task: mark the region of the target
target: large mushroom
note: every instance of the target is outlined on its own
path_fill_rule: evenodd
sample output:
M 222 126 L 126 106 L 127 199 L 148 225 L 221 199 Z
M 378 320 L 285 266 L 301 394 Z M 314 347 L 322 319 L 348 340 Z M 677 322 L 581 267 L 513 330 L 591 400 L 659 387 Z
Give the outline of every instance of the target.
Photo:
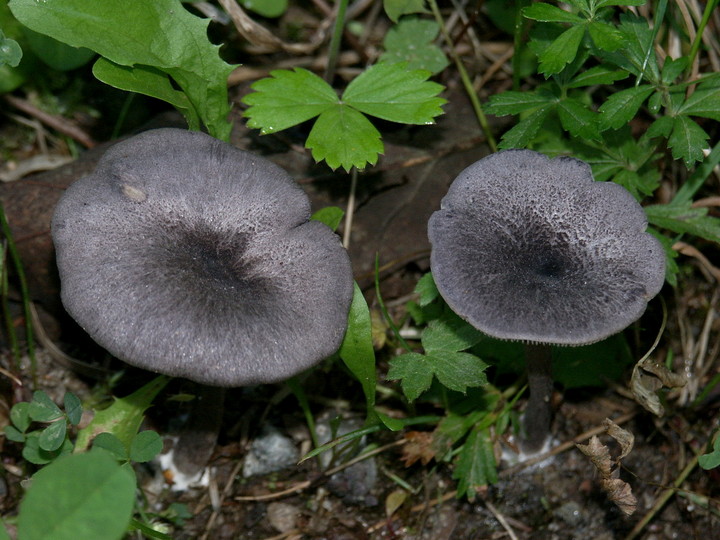
M 310 202 L 304 192 L 282 169 L 270 162 L 201 133 L 174 129 L 157 129 L 136 136 L 113 146 L 100 161 L 94 173 L 71 184 L 57 205 L 52 224 L 63 302 L 68 312 L 94 340 L 118 358 L 142 368 L 210 385 L 231 387 L 285 380 L 336 352 L 343 340 L 353 289 L 350 261 L 337 236 L 326 225 L 310 220 Z
M 277 165 L 204 134 L 177 129 L 151 130 L 114 145 L 102 158 L 94 172 L 71 185 L 59 201 L 52 222 L 63 303 L 69 313 L 91 337 L 113 355 L 134 366 L 212 386 L 233 387 L 286 380 L 336 352 L 343 340 L 354 287 L 349 258 L 338 237 L 326 226 L 310 219 L 310 201 L 300 187 Z M 220 424 L 223 392 L 200 386 L 195 412 L 182 439 L 193 444 L 180 444 L 173 460 L 184 476 L 197 477 L 210 456 Z
M 531 150 L 507 150 L 485 157 L 460 173 L 429 222 L 429 238 L 432 245 L 431 269 L 439 291 L 451 308 L 479 330 L 492 337 L 525 342 L 530 395 L 524 418 L 525 438 L 521 447 L 528 453 L 540 450 L 548 437 L 551 418 L 550 396 L 553 388 L 550 345 L 583 345 L 597 342 L 622 330 L 642 315 L 649 300 L 659 292 L 664 282 L 665 256 L 660 242 L 646 231 L 647 223 L 644 211 L 628 191 L 613 182 L 595 182 L 588 164 L 568 156 L 552 159 Z

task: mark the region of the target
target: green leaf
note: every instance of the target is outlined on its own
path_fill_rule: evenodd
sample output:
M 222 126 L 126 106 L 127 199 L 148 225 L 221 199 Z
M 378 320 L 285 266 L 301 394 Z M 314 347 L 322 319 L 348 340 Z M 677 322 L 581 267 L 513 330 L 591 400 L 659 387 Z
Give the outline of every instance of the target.
M 613 82 L 627 78 L 629 74 L 624 70 L 617 70 L 614 66 L 606 65 L 599 65 L 586 70 L 573 77 L 572 81 L 567 86 L 567 88 L 577 88 L 596 85 L 603 85 L 612 84 Z
M 604 52 L 602 55 L 620 67 L 624 68 L 638 76 L 642 74 L 643 77 L 653 83 L 659 81 L 660 75 L 653 43 L 653 32 L 645 18 L 626 12 L 620 15 L 620 24 L 618 28 L 623 36 L 623 48 L 613 52 Z
M 713 445 L 712 451 L 706 454 L 702 455 L 698 457 L 698 463 L 700 467 L 706 470 L 709 470 L 720 466 L 720 437 L 716 435 Z
M 25 441 L 25 437 L 24 433 L 17 429 L 16 427 L 8 425 L 9 426 L 5 426 L 3 431 L 7 439 L 11 441 L 21 443 Z
M 165 376 L 159 376 L 131 394 L 122 398 L 117 398 L 108 408 L 96 412 L 92 421 L 84 428 L 79 431 L 76 441 L 76 452 L 86 450 L 95 436 L 103 432 L 109 432 L 116 436 L 128 450 L 134 437 L 138 431 L 143 419 L 145 410 L 151 405 L 153 399 L 169 383 L 169 378 Z
M 435 21 L 413 17 L 404 17 L 399 23 L 389 29 L 383 41 L 384 53 L 379 57 L 380 62 L 405 62 L 408 69 L 423 69 L 435 73 L 441 72 L 449 63 L 443 51 L 433 43 L 439 32 L 439 27 Z
M 434 117 L 442 114 L 441 105 L 447 101 L 436 96 L 443 90 L 443 86 L 427 80 L 430 75 L 429 71 L 407 69 L 406 64 L 400 63 L 380 63 L 370 67 L 352 81 L 342 95 L 342 101 L 362 112 L 388 121 L 411 124 L 432 124 Z
M 595 20 L 586 25 L 590 36 L 596 47 L 602 50 L 609 51 L 614 51 L 620 48 L 623 44 L 623 34 L 612 25 L 599 21 Z
M 476 344 L 483 339 L 483 335 L 476 329 L 469 324 L 453 314 L 452 316 L 439 319 L 430 322 L 422 334 L 422 344 L 427 354 L 433 354 L 437 352 L 456 352 L 468 349 Z
M 249 10 L 254 12 L 264 17 L 271 18 L 276 18 L 284 14 L 288 6 L 288 0 L 240 0 L 243 6 Z
M 312 150 L 312 155 L 316 161 L 325 160 L 333 170 L 341 166 L 347 171 L 354 166 L 361 170 L 369 163 L 374 165 L 377 161 L 378 155 L 385 150 L 379 132 L 363 114 L 345 105 L 336 105 L 322 113 L 315 123 L 306 141 L 306 147 Z
M 661 74 L 662 81 L 666 84 L 672 84 L 682 73 L 688 67 L 688 57 L 683 56 L 677 59 L 673 59 L 668 56 L 664 62 Z
M 82 416 L 82 404 L 78 397 L 71 392 L 66 392 L 64 396 L 64 407 L 67 418 L 71 425 L 78 425 Z
M 179 0 L 126 0 L 122 2 L 98 2 L 94 0 L 11 0 L 9 4 L 11 11 L 19 21 L 34 31 L 45 34 L 74 47 L 83 47 L 93 50 L 116 64 L 130 67 L 140 65 L 153 67 L 168 74 L 184 92 L 212 135 L 223 140 L 229 140 L 231 126 L 227 118 L 230 108 L 227 91 L 227 77 L 234 67 L 225 63 L 218 54 L 219 47 L 209 42 L 207 35 L 208 19 L 200 19 L 187 11 Z
M 0 520 L 0 540 L 11 540 L 11 538 L 7 531 L 4 521 L 1 517 Z
M 5 36 L 0 28 L 0 66 L 7 65 L 11 67 L 17 67 L 22 59 L 23 52 L 18 42 L 13 39 L 7 38 Z
M 66 437 L 59 449 L 51 451 L 45 450 L 40 446 L 40 441 L 41 431 L 35 431 L 26 435 L 25 444 L 22 451 L 22 455 L 25 460 L 36 465 L 44 465 L 50 463 L 60 456 L 71 453 L 74 447 Z
M 489 366 L 487 364 L 474 355 L 467 353 L 443 351 L 434 351 L 427 355 L 433 366 L 434 374 L 442 384 L 447 388 L 454 391 L 465 393 L 468 387 L 476 387 L 486 385 L 488 381 L 484 371 Z
M 38 442 L 41 449 L 50 452 L 58 450 L 64 443 L 67 430 L 67 424 L 64 418 L 50 424 L 40 432 Z
M 311 216 L 311 220 L 319 221 L 327 226 L 334 231 L 337 229 L 344 216 L 344 211 L 338 207 L 334 206 L 327 206 L 317 211 Z
M 136 480 L 131 469 L 120 465 L 108 454 L 102 451 L 63 456 L 34 475 L 30 486 L 21 504 L 18 519 L 18 536 L 24 540 L 76 540 L 81 539 L 108 540 L 119 540 L 124 534 L 131 517 L 135 499 Z
M 571 26 L 566 30 L 556 39 L 551 43 L 539 57 L 540 62 L 539 71 L 547 77 L 553 74 L 558 73 L 569 63 L 575 58 L 583 38 L 585 31 L 584 25 Z
M 693 208 L 688 202 L 679 204 L 651 205 L 645 207 L 649 222 L 657 227 L 666 229 L 681 234 L 687 233 L 704 238 L 713 242 L 720 243 L 720 219 L 707 215 L 707 208 Z
M 602 8 L 613 6 L 641 6 L 646 4 L 648 0 L 599 0 L 595 5 L 595 9 L 598 10 Z
M 506 91 L 490 97 L 489 104 L 486 109 L 486 113 L 500 116 L 512 114 L 517 114 L 550 104 L 557 103 L 557 98 L 548 92 L 534 92 Z
M 396 357 L 389 362 L 390 368 L 387 374 L 387 380 L 401 380 L 401 385 L 404 393 L 409 401 L 413 401 L 429 388 L 432 382 L 434 373 L 430 359 L 426 356 L 418 353 L 406 353 Z
M 704 156 L 703 149 L 709 148 L 708 142 L 709 136 L 696 122 L 685 116 L 678 116 L 674 118 L 672 133 L 668 139 L 668 145 L 672 150 L 672 154 L 675 159 L 682 159 L 688 168 L 696 161 L 702 161 Z
M 28 411 L 29 416 L 33 421 L 46 422 L 51 422 L 63 416 L 62 412 L 59 408 L 44 391 L 40 390 L 34 392 L 32 400 L 29 404 Z
M 585 19 L 576 14 L 564 10 L 558 7 L 544 3 L 535 3 L 521 10 L 523 16 L 529 19 L 546 22 L 584 23 Z
M 127 461 L 129 458 L 128 450 L 122 442 L 114 435 L 108 432 L 99 433 L 92 441 L 92 449 L 100 448 L 110 453 L 117 459 L 121 461 Z
M 13 425 L 20 431 L 24 433 L 28 428 L 32 420 L 31 420 L 29 412 L 30 402 L 19 402 L 12 407 L 10 413 L 10 418 Z
M 453 478 L 458 480 L 458 487 L 457 492 L 459 497 L 465 496 L 472 501 L 482 487 L 493 484 L 498 480 L 492 440 L 488 429 L 479 429 L 475 427 L 469 434 L 458 457 L 455 470 L 453 472 Z
M 414 290 L 419 296 L 419 305 L 423 307 L 427 306 L 439 296 L 439 292 L 435 283 L 431 272 L 428 272 L 419 279 Z
M 720 121 L 720 81 L 717 79 L 706 83 L 700 84 L 695 91 L 684 103 L 680 109 L 681 113 L 687 115 L 698 116 Z
M 539 131 L 550 112 L 556 108 L 553 105 L 540 108 L 521 120 L 518 124 L 504 134 L 499 149 L 525 148 L 533 139 Z
M 425 0 L 383 0 L 384 8 L 388 16 L 393 22 L 397 22 L 400 16 L 408 14 L 423 13 L 429 13 L 425 5 Z
M 31 49 L 40 60 L 48 66 L 59 71 L 66 71 L 75 69 L 86 64 L 95 56 L 95 52 L 86 48 L 73 47 L 46 35 L 33 31 L 26 27 L 24 34 Z
M 133 439 L 130 447 L 129 456 L 132 461 L 142 463 L 150 461 L 156 457 L 163 450 L 163 441 L 156 431 L 146 430 L 138 433 Z
M 243 115 L 249 118 L 247 125 L 252 128 L 260 129 L 263 135 L 283 130 L 308 120 L 332 108 L 340 102 L 333 88 L 314 73 L 302 68 L 292 70 L 275 70 L 270 73 L 271 77 L 259 80 L 250 87 L 255 91 L 245 96 L 241 101 L 250 106 Z
M 119 65 L 101 57 L 94 64 L 92 70 L 95 77 L 106 84 L 125 91 L 136 92 L 165 101 L 173 106 L 187 119 L 189 129 L 199 130 L 201 126 L 201 120 L 196 110 L 185 93 L 175 88 L 169 75 L 158 69 L 148 66 L 141 65 L 133 67 Z
M 601 129 L 618 129 L 634 118 L 643 102 L 654 92 L 654 87 L 650 85 L 641 85 L 613 93 L 599 109 Z
M 354 294 L 348 318 L 348 328 L 339 351 L 340 357 L 351 372 L 361 384 L 366 402 L 368 418 L 371 418 L 374 412 L 377 375 L 375 369 L 375 354 L 372 342 L 372 324 L 369 309 L 359 286 L 355 282 L 354 287 Z
M 600 135 L 598 129 L 598 114 L 588 109 L 586 105 L 576 99 L 570 98 L 561 99 L 558 105 L 558 114 L 563 128 L 574 136 L 589 139 L 599 139 Z

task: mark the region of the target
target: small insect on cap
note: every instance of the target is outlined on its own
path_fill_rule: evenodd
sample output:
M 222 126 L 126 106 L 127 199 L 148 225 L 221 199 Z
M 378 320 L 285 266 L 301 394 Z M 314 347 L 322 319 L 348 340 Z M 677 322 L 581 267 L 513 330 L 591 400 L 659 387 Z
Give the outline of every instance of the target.
M 429 222 L 429 238 L 432 245 L 431 268 L 440 293 L 454 311 L 484 333 L 497 338 L 549 344 L 580 345 L 596 342 L 622 330 L 642 315 L 649 300 L 659 292 L 664 282 L 665 254 L 658 240 L 646 232 L 647 222 L 643 209 L 627 190 L 615 183 L 594 181 L 590 167 L 582 161 L 566 157 L 551 159 L 537 152 L 526 150 L 507 150 L 483 158 L 460 173 Z
M 61 282 L 61 296 L 66 309 L 94 340 L 120 359 L 141 368 L 216 386 L 236 386 L 285 380 L 337 351 L 344 336 L 353 289 L 350 261 L 337 236 L 326 226 L 310 219 L 310 203 L 304 192 L 282 169 L 268 161 L 201 133 L 174 129 L 161 129 L 146 132 L 114 145 L 100 161 L 94 173 L 75 182 L 61 198 L 53 217 L 52 230 Z

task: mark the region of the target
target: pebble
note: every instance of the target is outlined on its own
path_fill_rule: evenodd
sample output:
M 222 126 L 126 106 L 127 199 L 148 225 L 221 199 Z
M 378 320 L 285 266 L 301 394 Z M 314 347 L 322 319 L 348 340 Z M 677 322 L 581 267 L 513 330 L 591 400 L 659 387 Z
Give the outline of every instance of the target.
M 242 475 L 246 478 L 256 475 L 262 475 L 281 470 L 295 465 L 299 459 L 299 453 L 292 439 L 282 434 L 275 428 L 271 426 L 263 428 L 263 433 L 252 442 L 250 448 L 243 465 Z

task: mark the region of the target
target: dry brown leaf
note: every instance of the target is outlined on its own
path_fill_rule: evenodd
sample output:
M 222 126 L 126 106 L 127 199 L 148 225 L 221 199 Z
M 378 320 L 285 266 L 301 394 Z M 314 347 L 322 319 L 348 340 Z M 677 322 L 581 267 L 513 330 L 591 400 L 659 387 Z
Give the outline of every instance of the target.
M 410 431 L 405 434 L 406 444 L 403 445 L 402 452 L 402 458 L 406 467 L 410 466 L 419 460 L 423 465 L 427 465 L 436 455 L 432 447 L 433 437 L 432 432 L 426 432 Z
M 637 363 L 633 370 L 630 386 L 635 400 L 647 410 L 658 416 L 664 415 L 664 410 L 657 395 L 657 391 L 664 386 L 671 388 L 677 388 L 685 385 L 687 381 L 683 376 L 674 373 L 661 364 L 649 358 L 644 358 Z
M 634 443 L 634 437 L 632 433 L 622 428 L 607 418 L 604 422 L 606 432 L 617 441 L 621 448 L 621 453 L 617 460 L 612 460 L 608 446 L 602 444 L 597 436 L 593 436 L 586 445 L 576 444 L 577 448 L 585 455 L 589 457 L 601 476 L 601 487 L 607 494 L 609 499 L 623 512 L 627 515 L 631 515 L 636 509 L 637 501 L 632 492 L 630 485 L 618 478 L 620 461 L 632 450 Z

